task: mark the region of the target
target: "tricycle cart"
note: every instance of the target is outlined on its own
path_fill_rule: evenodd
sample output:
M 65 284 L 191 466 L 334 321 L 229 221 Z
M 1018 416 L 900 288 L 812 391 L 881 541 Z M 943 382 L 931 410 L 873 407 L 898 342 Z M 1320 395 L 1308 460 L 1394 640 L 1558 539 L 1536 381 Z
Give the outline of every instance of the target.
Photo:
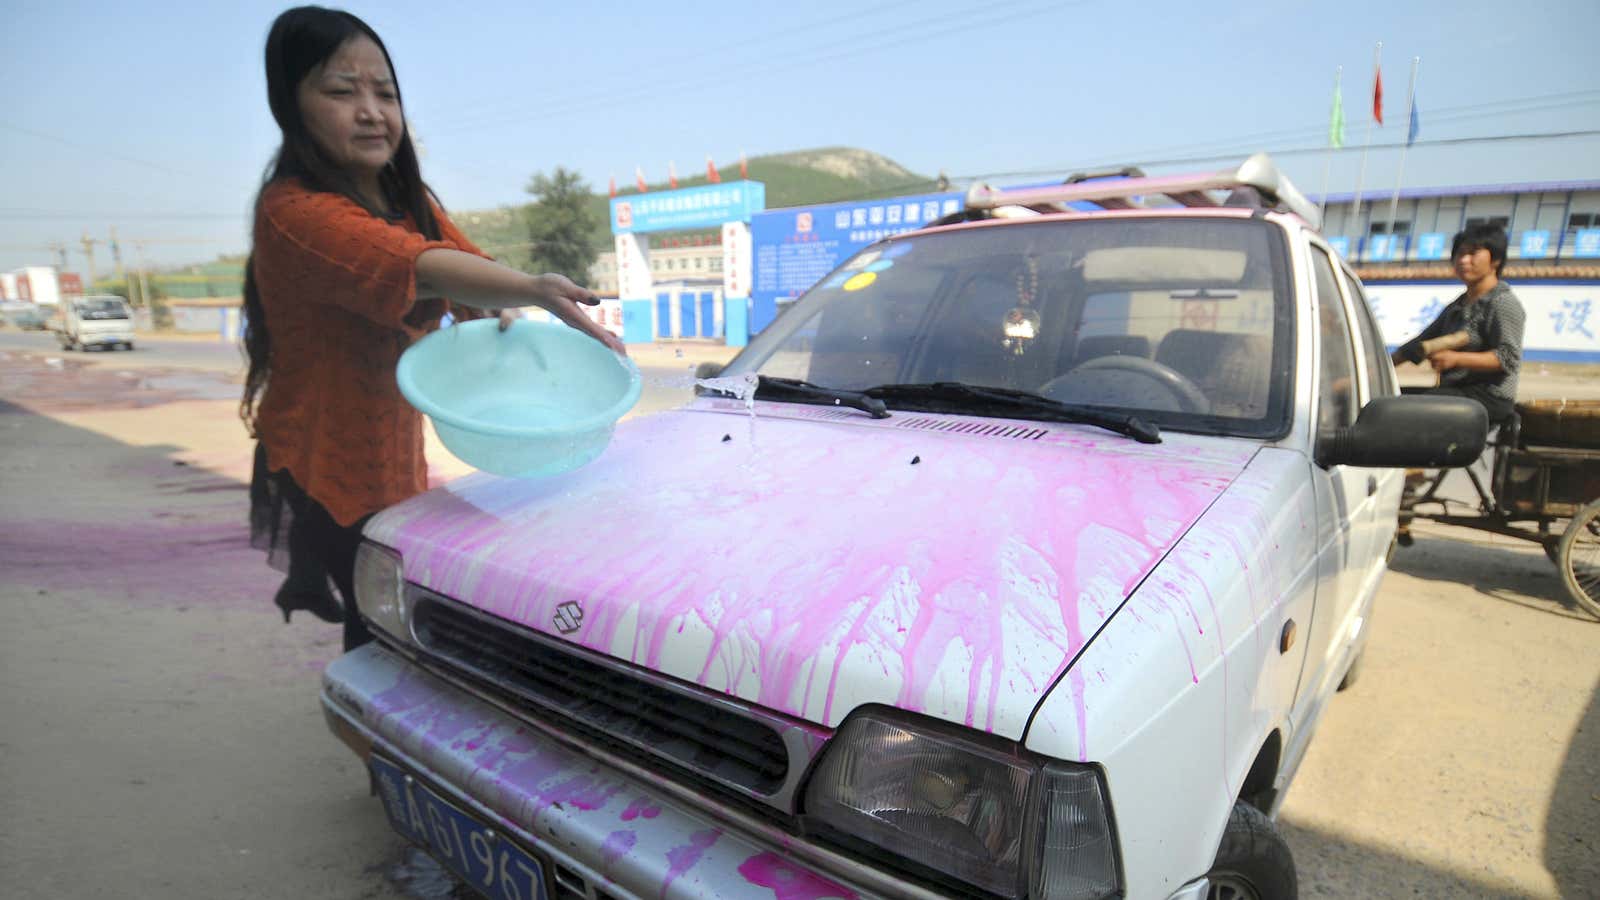
M 1470 528 L 1539 543 L 1560 570 L 1565 587 L 1580 609 L 1600 620 L 1600 401 L 1545 400 L 1519 403 L 1515 414 L 1492 441 L 1494 452 L 1488 485 L 1476 469 L 1464 469 L 1477 495 L 1478 507 L 1472 511 L 1462 510 L 1463 502 L 1441 496 L 1439 490 L 1449 470 L 1440 470 L 1417 481 L 1409 477 L 1400 512 L 1400 544 L 1410 544 L 1409 522 L 1419 519 Z

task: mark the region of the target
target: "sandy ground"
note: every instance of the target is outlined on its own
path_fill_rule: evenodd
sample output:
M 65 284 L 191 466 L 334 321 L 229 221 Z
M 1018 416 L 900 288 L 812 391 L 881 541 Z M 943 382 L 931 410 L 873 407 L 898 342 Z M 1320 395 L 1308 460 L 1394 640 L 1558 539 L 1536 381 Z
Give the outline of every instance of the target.
M 25 897 L 400 898 L 403 845 L 391 832 L 355 758 L 326 731 L 316 700 L 318 671 L 339 652 L 339 628 L 308 619 L 285 626 L 270 602 L 275 576 L 245 543 L 244 510 L 250 447 L 235 417 L 235 380 L 225 372 L 127 365 L 136 356 L 28 354 L 0 349 L 0 722 L 0 895 Z M 1362 680 L 1333 702 L 1283 810 L 1281 824 L 1296 854 L 1304 895 L 1317 897 L 1600 897 L 1600 626 L 1566 607 L 1556 573 L 1537 548 L 1469 532 L 1423 526 L 1416 547 L 1401 551 L 1383 588 Z M 651 348 L 635 356 L 661 383 L 647 385 L 647 409 L 681 400 L 690 367 L 702 358 L 726 358 L 725 348 Z M 1594 389 L 1594 378 L 1547 373 L 1550 396 Z M 448 478 L 462 466 L 435 451 L 435 477 Z

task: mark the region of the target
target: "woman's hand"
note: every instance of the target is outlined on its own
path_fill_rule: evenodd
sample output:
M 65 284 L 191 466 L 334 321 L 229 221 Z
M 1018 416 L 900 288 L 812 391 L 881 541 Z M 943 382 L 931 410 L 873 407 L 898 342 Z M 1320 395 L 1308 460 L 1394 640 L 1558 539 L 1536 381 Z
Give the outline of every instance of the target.
M 564 276 L 553 273 L 535 276 L 539 297 L 538 304 L 566 324 L 587 334 L 622 356 L 627 356 L 626 347 L 616 336 L 593 320 L 578 305 L 596 306 L 600 302 L 598 296 L 587 289 L 580 287 Z

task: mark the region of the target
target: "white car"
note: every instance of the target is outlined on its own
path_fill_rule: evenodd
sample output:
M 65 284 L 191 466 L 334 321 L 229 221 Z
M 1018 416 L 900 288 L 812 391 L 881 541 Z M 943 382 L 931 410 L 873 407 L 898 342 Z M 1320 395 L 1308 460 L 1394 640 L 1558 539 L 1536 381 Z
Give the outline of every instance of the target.
M 129 350 L 134 348 L 135 328 L 129 304 L 121 297 L 109 295 L 64 298 L 60 306 L 59 339 L 63 349 L 89 349 L 93 347 L 112 349 L 119 347 Z
M 1079 181 L 1025 192 L 973 188 L 964 212 L 866 249 L 794 303 L 687 406 L 622 424 L 605 453 L 581 470 L 539 481 L 471 475 L 377 515 L 358 558 L 357 600 L 379 641 L 338 658 L 325 672 L 323 702 L 331 728 L 366 760 L 393 825 L 491 898 L 740 897 L 1293 898 L 1294 864 L 1271 822 L 1327 703 L 1361 654 L 1396 527 L 1402 467 L 1463 465 L 1483 449 L 1485 414 L 1471 401 L 1397 395 L 1393 372 L 1357 279 L 1316 231 L 1316 211 L 1260 156 L 1234 171 L 1193 176 Z

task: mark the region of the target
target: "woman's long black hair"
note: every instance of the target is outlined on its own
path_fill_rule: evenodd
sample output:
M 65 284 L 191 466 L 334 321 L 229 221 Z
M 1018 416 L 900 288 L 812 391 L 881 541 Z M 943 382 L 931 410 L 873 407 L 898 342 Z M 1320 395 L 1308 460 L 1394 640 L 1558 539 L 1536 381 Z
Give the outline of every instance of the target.
M 266 187 L 282 179 L 297 178 L 309 189 L 342 194 L 377 216 L 388 217 L 391 210 L 408 215 L 427 238 L 440 239 L 439 226 L 429 202 L 431 194 L 422 179 L 415 149 L 403 120 L 399 148 L 379 179 L 390 209 L 377 209 L 357 192 L 355 180 L 328 159 L 307 130 L 299 103 L 298 86 L 314 68 L 326 62 L 340 47 L 354 38 L 367 37 L 379 47 L 392 73 L 396 71 L 383 42 L 371 27 L 351 13 L 308 5 L 285 11 L 273 22 L 264 51 L 269 104 L 283 138 L 254 203 L 257 214 Z M 253 435 L 257 405 L 270 376 L 271 343 L 253 268 L 253 251 L 246 265 L 243 307 L 245 322 L 243 345 L 249 363 L 239 415 Z M 394 88 L 397 99 L 401 97 L 397 73 Z

